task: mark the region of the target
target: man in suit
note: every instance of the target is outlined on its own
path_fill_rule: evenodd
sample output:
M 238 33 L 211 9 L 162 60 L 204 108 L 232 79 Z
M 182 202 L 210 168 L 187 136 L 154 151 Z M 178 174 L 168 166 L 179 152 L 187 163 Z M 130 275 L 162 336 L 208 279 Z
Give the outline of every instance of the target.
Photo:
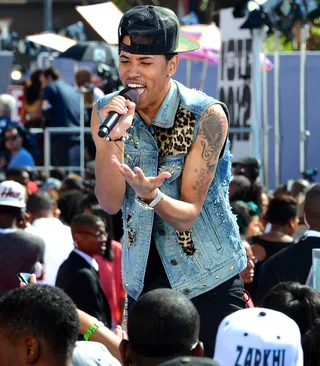
M 93 215 L 82 214 L 74 217 L 71 223 L 72 236 L 75 244 L 75 248 L 60 267 L 58 273 L 56 281 L 56 285 L 64 290 L 71 298 L 80 310 L 82 310 L 103 322 L 106 326 L 111 327 L 111 313 L 109 305 L 101 286 L 98 273 L 98 265 L 94 258 L 95 255 L 102 255 L 106 247 L 106 237 L 105 226 L 102 220 L 98 217 Z
M 261 268 L 259 277 L 258 292 L 257 296 L 258 302 L 261 301 L 270 289 L 280 282 L 293 281 L 305 284 L 312 265 L 312 250 L 316 248 L 320 248 L 320 184 L 315 184 L 306 194 L 304 210 L 305 220 L 308 229 L 304 234 L 297 244 L 292 245 L 273 256 L 264 263 Z

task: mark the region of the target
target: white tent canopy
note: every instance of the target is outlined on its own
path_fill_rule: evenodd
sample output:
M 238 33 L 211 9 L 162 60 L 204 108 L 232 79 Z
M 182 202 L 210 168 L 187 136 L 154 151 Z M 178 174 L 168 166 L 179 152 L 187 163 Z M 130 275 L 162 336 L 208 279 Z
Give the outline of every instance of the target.
M 57 34 L 51 33 L 42 33 L 44 34 L 39 34 L 27 36 L 26 39 L 34 43 L 50 48 L 59 52 L 64 52 L 71 47 L 77 43 L 78 42 L 74 40 Z
M 85 6 L 77 6 L 76 9 L 81 15 L 106 42 L 113 45 L 118 45 L 118 27 L 123 14 L 112 2 L 107 2 L 100 4 Z

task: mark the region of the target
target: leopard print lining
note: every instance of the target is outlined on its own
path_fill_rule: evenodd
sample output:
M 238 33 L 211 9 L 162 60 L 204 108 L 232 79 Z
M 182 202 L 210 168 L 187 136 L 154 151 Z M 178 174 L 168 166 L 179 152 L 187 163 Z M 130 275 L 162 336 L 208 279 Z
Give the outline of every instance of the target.
M 155 133 L 155 138 L 157 142 L 159 154 L 159 157 L 171 156 L 172 155 L 187 154 L 189 151 L 193 141 L 193 136 L 196 118 L 191 112 L 181 107 L 178 110 L 175 120 L 174 126 L 171 128 L 162 128 L 154 125 Z
M 155 126 L 155 138 L 157 142 L 159 154 L 159 157 L 163 157 L 188 153 L 192 145 L 196 118 L 191 112 L 181 107 L 180 107 L 177 112 L 174 125 L 172 128 L 163 128 Z M 187 256 L 192 256 L 196 250 L 193 243 L 191 235 L 191 229 L 184 232 L 176 232 L 179 244 L 184 252 Z
M 179 243 L 179 244 L 182 248 L 183 252 L 188 256 L 192 256 L 195 252 L 196 250 L 193 243 L 191 236 L 191 231 L 189 228 L 189 230 L 182 232 L 176 231 Z

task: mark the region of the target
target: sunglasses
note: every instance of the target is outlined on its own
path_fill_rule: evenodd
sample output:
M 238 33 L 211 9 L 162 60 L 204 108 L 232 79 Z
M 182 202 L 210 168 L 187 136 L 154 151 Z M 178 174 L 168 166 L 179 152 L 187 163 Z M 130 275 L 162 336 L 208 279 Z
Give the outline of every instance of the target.
M 4 141 L 11 141 L 9 140 L 13 141 L 18 140 L 16 139 L 20 136 L 17 134 L 15 135 L 13 135 L 4 137 Z

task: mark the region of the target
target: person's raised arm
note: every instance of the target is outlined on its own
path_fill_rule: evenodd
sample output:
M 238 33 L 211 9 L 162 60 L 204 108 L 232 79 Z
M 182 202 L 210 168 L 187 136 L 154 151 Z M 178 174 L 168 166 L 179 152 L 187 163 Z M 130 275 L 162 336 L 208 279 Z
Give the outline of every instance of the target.
M 180 200 L 174 199 L 164 194 L 159 202 L 155 207 L 155 212 L 176 229 L 181 232 L 190 229 L 196 220 L 201 210 L 209 187 L 214 177 L 219 158 L 227 137 L 228 127 L 228 121 L 225 113 L 221 105 L 216 104 L 208 108 L 201 120 L 198 134 L 186 159 L 182 177 L 181 192 Z M 138 196 L 142 198 L 145 202 L 149 203 L 155 198 L 157 193 L 156 188 L 161 186 L 163 180 L 171 176 L 168 172 L 164 172 L 155 177 L 146 177 L 140 168 L 136 168 L 134 173 L 125 164 L 120 164 L 114 156 L 112 161 L 135 191 Z
M 104 107 L 99 111 L 100 117 L 103 121 L 111 111 L 124 115 L 112 131 L 109 136 L 113 140 L 120 140 L 118 141 L 108 141 L 98 136 L 99 125 L 99 121 L 96 104 L 92 112 L 91 125 L 92 136 L 96 147 L 96 164 L 95 168 L 96 180 L 96 185 L 95 192 L 99 202 L 100 206 L 110 214 L 116 214 L 122 207 L 125 191 L 125 180 L 116 168 L 111 162 L 111 158 L 114 154 L 121 163 L 123 160 L 124 142 L 120 139 L 125 136 L 126 131 L 131 124 L 134 116 L 135 104 L 120 96 L 116 96 Z
M 101 343 L 109 350 L 111 354 L 121 362 L 121 357 L 119 349 L 120 343 L 122 339 L 112 332 L 108 327 L 104 326 L 99 328 L 91 335 L 90 340 Z M 80 322 L 80 334 L 84 335 L 90 326 L 98 322 L 98 319 L 78 309 L 77 310 Z

